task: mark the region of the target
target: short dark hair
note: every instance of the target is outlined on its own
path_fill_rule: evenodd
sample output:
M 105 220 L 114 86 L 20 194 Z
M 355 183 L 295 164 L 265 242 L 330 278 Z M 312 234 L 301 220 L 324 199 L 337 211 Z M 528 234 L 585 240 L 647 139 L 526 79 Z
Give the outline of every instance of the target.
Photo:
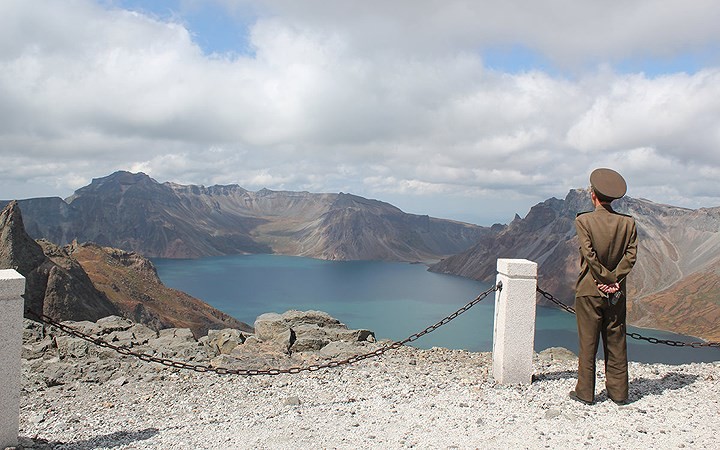
M 614 199 L 615 198 L 608 197 L 600 193 L 594 188 L 593 187 L 593 191 L 595 195 L 601 203 L 611 203 Z

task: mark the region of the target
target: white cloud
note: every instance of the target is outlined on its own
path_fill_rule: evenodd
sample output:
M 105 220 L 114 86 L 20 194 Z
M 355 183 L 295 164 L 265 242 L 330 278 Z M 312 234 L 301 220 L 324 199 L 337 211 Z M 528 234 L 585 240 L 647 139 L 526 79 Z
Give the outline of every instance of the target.
M 446 205 L 450 214 L 467 219 L 493 201 L 522 214 L 534 203 L 587 184 L 587 175 L 595 166 L 610 165 L 628 175 L 631 194 L 688 206 L 719 206 L 720 120 L 720 62 L 693 73 L 671 73 L 660 76 L 620 73 L 611 65 L 626 58 L 647 58 L 718 45 L 720 35 L 711 17 L 719 17 L 716 2 L 574 2 L 374 1 L 366 2 L 224 1 L 232 11 L 253 10 L 256 17 L 249 30 L 252 55 L 205 55 L 192 39 L 192 33 L 182 25 L 84 0 L 38 2 L 7 0 L 0 9 L 0 198 L 70 194 L 74 189 L 118 169 L 141 170 L 159 180 L 208 185 L 238 183 L 244 187 L 353 193 L 412 205 L 413 213 L 424 204 L 437 217 Z M 527 47 L 570 72 L 565 77 L 543 69 L 505 73 L 484 65 L 484 48 L 515 45 Z M 466 202 L 470 211 L 458 213 Z
M 489 0 L 372 0 L 360 2 L 352 0 L 308 0 L 301 2 L 293 0 L 218 0 L 232 9 L 260 11 L 297 28 L 313 30 L 329 30 L 342 34 L 355 53 L 365 55 L 381 52 L 409 54 L 445 54 L 458 48 L 478 50 L 494 46 L 507 47 L 519 45 L 535 50 L 556 63 L 571 67 L 597 61 L 614 61 L 632 57 L 671 56 L 684 51 L 697 49 L 710 43 L 717 44 L 720 33 L 716 23 L 720 13 L 720 4 L 712 0 L 685 1 L 681 0 L 649 0 L 600 2 L 588 0 L 548 0 L 542 1 L 508 0 L 500 2 Z

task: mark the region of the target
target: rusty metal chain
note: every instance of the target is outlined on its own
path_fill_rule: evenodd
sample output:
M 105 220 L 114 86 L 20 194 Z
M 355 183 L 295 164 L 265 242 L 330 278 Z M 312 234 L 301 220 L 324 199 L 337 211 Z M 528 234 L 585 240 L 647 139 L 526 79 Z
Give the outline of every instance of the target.
M 27 312 L 44 323 L 55 327 L 67 333 L 92 343 L 98 346 L 111 349 L 121 354 L 134 357 L 147 362 L 154 362 L 173 368 L 192 370 L 198 372 L 213 372 L 222 375 L 226 374 L 247 376 L 262 375 L 296 374 L 303 372 L 313 372 L 324 369 L 333 368 L 358 362 L 370 358 L 382 355 L 388 351 L 397 348 L 414 341 L 448 323 L 474 306 L 481 301 L 491 293 L 502 289 L 503 284 L 499 283 L 479 295 L 474 299 L 447 317 L 417 333 L 412 335 L 401 341 L 395 341 L 371 352 L 353 356 L 346 359 L 302 367 L 262 369 L 237 369 L 195 364 L 134 352 L 128 347 L 115 345 L 98 338 L 83 333 L 67 325 L 61 323 L 43 314 L 39 314 L 28 309 Z
M 543 290 L 539 287 L 537 287 L 537 292 L 540 293 L 543 297 L 559 306 L 559 307 L 572 314 L 576 314 L 575 309 L 563 303 L 547 292 Z
M 647 337 L 637 333 L 626 332 L 627 336 L 637 340 L 644 340 L 653 344 L 662 344 L 677 347 L 682 347 L 701 348 L 705 347 L 720 348 L 720 342 L 694 342 L 688 343 L 680 341 L 663 339 L 652 337 Z M 543 290 L 539 287 L 537 287 L 537 292 L 541 294 L 546 299 L 554 303 L 564 310 L 575 315 L 575 309 L 561 302 L 551 294 Z

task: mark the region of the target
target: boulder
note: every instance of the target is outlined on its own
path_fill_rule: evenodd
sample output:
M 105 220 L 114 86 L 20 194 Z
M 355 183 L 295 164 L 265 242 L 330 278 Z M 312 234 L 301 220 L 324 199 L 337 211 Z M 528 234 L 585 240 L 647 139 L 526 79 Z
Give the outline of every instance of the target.
M 354 343 L 342 341 L 334 341 L 323 347 L 318 353 L 322 357 L 328 360 L 332 360 L 343 359 L 362 354 L 374 351 L 380 348 L 381 344 L 370 343 L 368 342 Z
M 107 335 L 104 339 L 114 345 L 130 347 L 138 346 L 147 344 L 150 340 L 158 338 L 158 332 L 140 323 L 134 323 L 129 329 L 120 331 L 114 331 Z
M 271 340 L 277 335 L 289 329 L 289 326 L 281 315 L 276 313 L 266 313 L 257 317 L 256 321 L 254 323 L 255 335 L 258 339 L 263 341 L 267 340 Z
M 217 330 L 209 330 L 205 345 L 209 348 L 208 349 L 216 355 L 227 354 L 231 353 L 234 348 L 244 343 L 247 337 L 246 334 L 239 330 L 227 328 L 229 329 Z
M 60 358 L 62 359 L 70 357 L 73 358 L 80 358 L 90 354 L 90 347 L 92 344 L 85 340 L 67 335 L 57 335 L 55 339 L 56 344 Z
M 304 311 L 291 310 L 282 314 L 272 313 L 267 313 L 258 317 L 255 322 L 255 334 L 261 340 L 268 340 L 290 328 L 294 328 L 300 325 L 315 325 L 321 328 L 336 328 L 347 329 L 346 325 L 322 311 Z
M 262 341 L 285 342 L 289 343 L 288 353 L 318 351 L 331 342 L 339 341 L 354 342 L 375 342 L 374 332 L 367 330 L 351 330 L 345 325 L 325 312 L 317 311 L 304 311 L 291 310 L 282 314 L 268 313 L 259 316 L 255 323 L 255 329 L 257 338 Z M 287 335 L 289 329 L 291 334 Z
M 118 316 L 109 316 L 99 319 L 96 323 L 101 329 L 100 334 L 108 334 L 115 331 L 125 331 L 131 328 L 134 324 L 133 322 L 127 319 Z
M 187 328 L 167 328 L 159 331 L 159 336 L 155 339 L 150 339 L 147 344 L 152 349 L 155 351 L 155 356 L 166 358 L 181 358 L 189 360 L 200 361 L 207 359 L 207 354 L 203 350 L 202 344 L 195 340 L 191 330 Z
M 537 354 L 537 358 L 541 361 L 571 361 L 577 359 L 577 355 L 565 348 L 561 347 L 553 347 L 546 349 Z

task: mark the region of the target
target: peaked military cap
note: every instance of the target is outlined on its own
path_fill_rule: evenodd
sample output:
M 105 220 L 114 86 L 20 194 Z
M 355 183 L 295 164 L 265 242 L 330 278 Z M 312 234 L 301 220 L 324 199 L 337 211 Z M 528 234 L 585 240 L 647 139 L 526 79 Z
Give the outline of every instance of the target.
M 611 169 L 605 168 L 598 168 L 593 171 L 590 176 L 590 182 L 592 187 L 602 196 L 612 199 L 618 199 L 624 196 L 627 190 L 627 186 L 623 177 L 617 172 Z

